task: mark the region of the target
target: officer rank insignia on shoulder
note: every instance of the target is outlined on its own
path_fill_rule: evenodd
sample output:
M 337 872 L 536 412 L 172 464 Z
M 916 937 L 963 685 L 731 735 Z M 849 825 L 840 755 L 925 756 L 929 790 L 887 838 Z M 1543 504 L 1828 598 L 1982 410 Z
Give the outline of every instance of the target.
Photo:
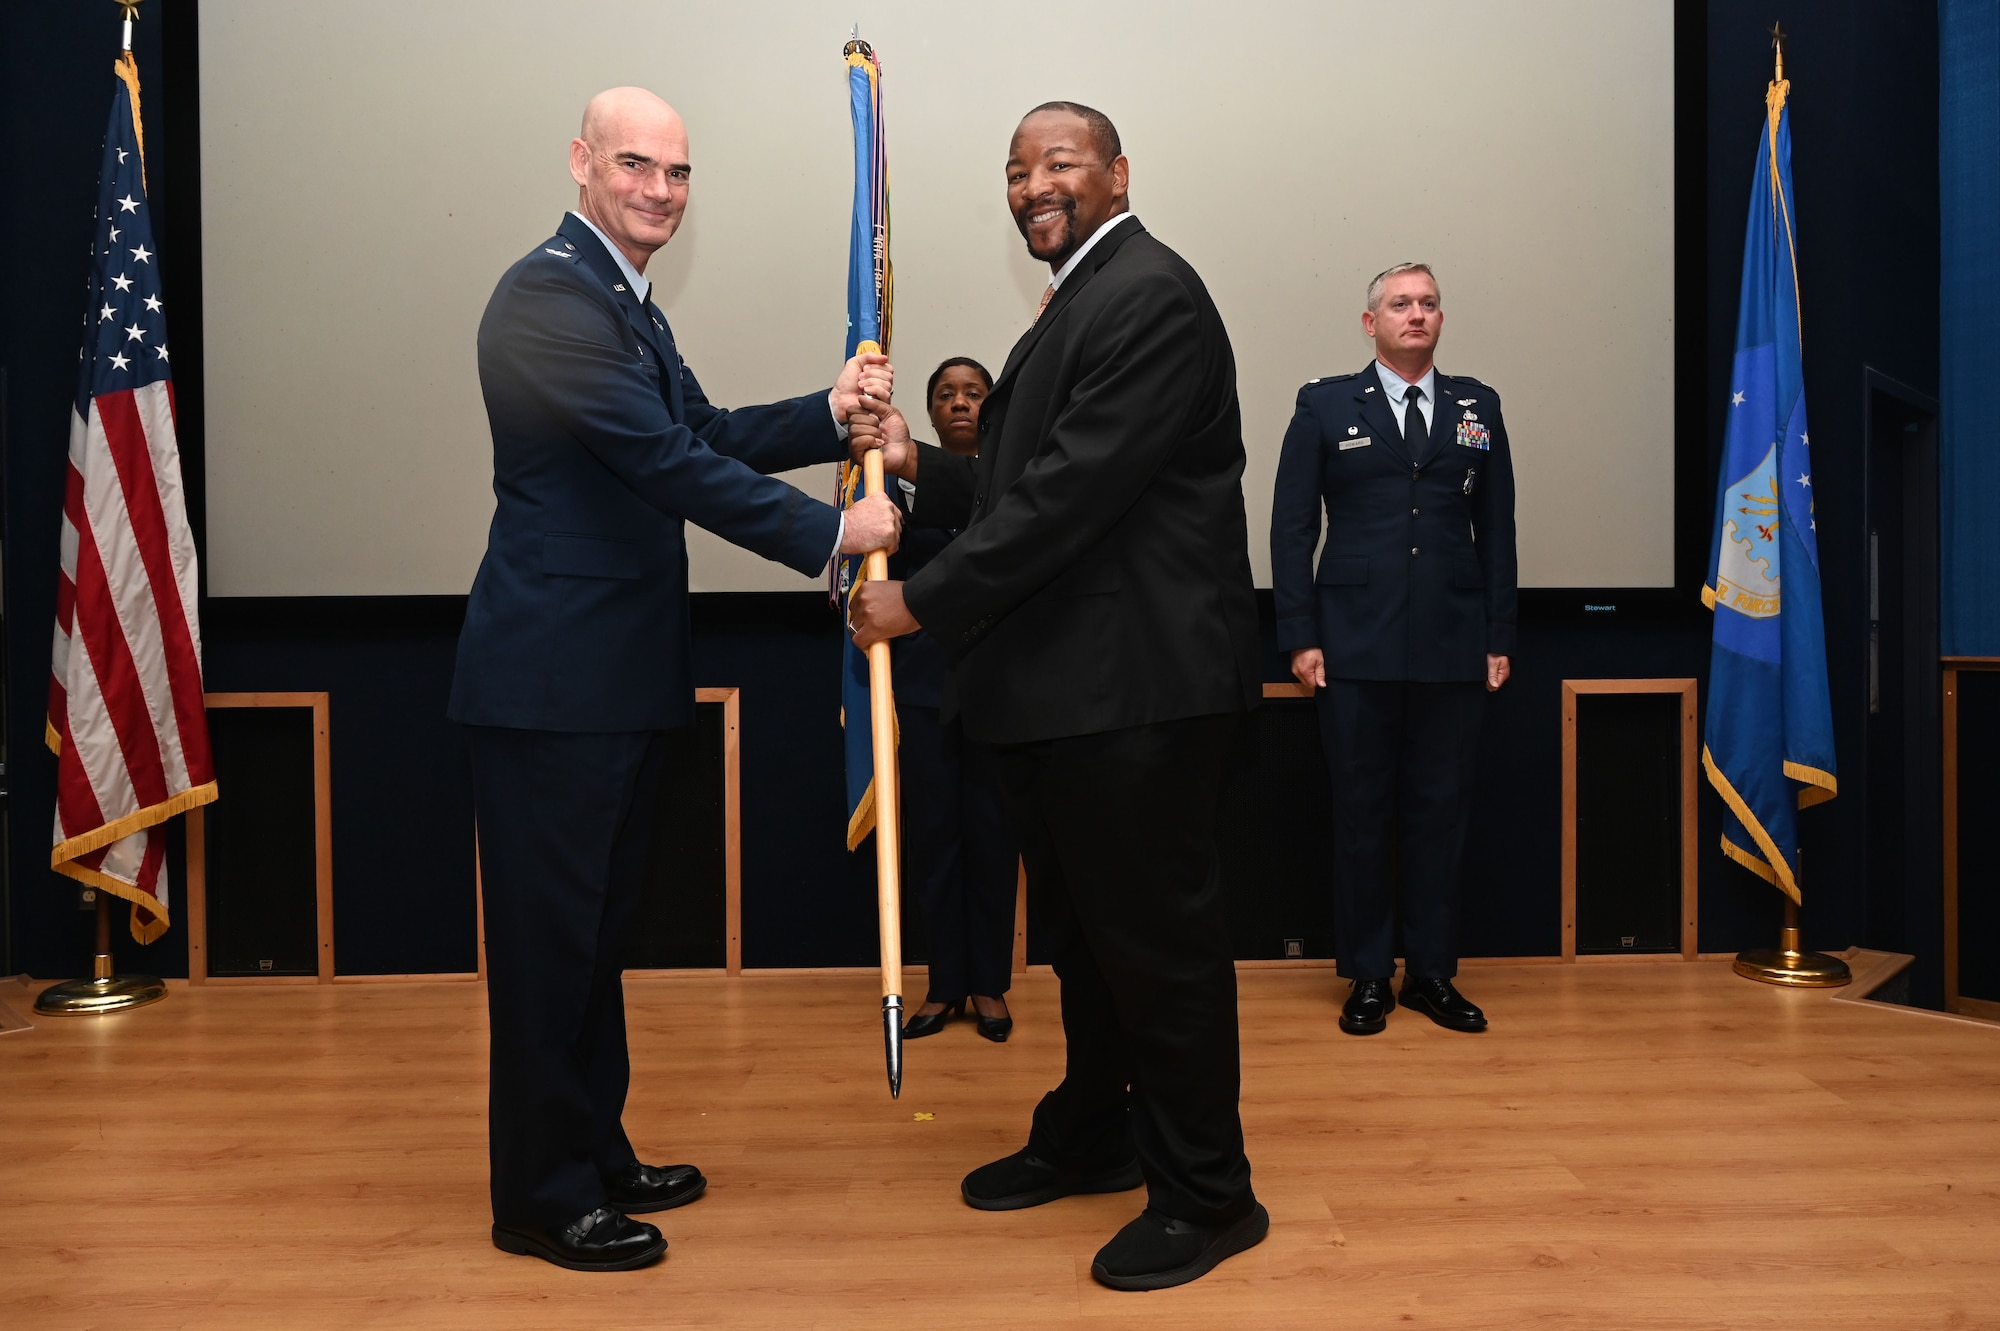
M 1333 375 L 1317 377 L 1309 379 L 1305 386 L 1310 387 L 1323 384 L 1332 384 L 1339 383 L 1354 377 L 1351 373 L 1343 375 Z
M 543 252 L 560 258 L 574 262 L 578 257 L 575 253 L 544 246 Z

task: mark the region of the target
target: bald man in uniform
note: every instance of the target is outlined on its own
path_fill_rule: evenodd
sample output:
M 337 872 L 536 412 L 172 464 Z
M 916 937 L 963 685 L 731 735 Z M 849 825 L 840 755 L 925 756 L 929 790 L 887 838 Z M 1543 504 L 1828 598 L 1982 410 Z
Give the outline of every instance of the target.
M 464 725 L 472 762 L 483 879 L 491 1056 L 489 1121 L 494 1245 L 583 1271 L 628 1270 L 659 1260 L 667 1244 L 656 1227 L 628 1217 L 692 1202 L 707 1186 L 696 1167 L 642 1165 L 620 1123 L 629 1080 L 619 956 L 644 881 L 664 773 L 686 742 L 694 716 L 685 522 L 809 575 L 836 554 L 895 547 L 901 514 L 885 497 L 866 498 L 842 514 L 769 474 L 844 456 L 847 417 L 889 396 L 892 370 L 881 356 L 849 360 L 831 389 L 733 412 L 707 402 L 643 276 L 650 256 L 672 238 L 687 204 L 691 166 L 687 132 L 675 110 L 645 89 L 617 88 L 593 98 L 569 153 L 579 206 L 499 281 L 478 331 L 478 365 L 494 446 L 496 510 L 461 636 L 449 714 Z

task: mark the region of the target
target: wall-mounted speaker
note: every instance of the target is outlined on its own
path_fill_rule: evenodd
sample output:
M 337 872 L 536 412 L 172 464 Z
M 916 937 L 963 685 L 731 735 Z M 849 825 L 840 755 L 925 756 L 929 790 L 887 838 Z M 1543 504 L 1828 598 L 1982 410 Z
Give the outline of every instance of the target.
M 666 777 L 655 809 L 656 833 L 644 896 L 627 941 L 624 963 L 629 970 L 691 969 L 733 972 L 740 968 L 737 730 L 737 694 L 735 689 L 698 690 L 695 725 L 672 734 Z
M 1245 746 L 1225 790 L 1219 840 L 1224 885 L 1228 898 L 1232 941 L 1237 959 L 1324 959 L 1334 957 L 1331 792 L 1314 702 L 1289 685 L 1267 685 L 1264 702 L 1250 715 Z
M 1995 836 L 1993 815 L 2000 806 L 2000 659 L 1948 658 L 1944 676 L 1944 816 L 1946 1005 L 1951 1011 L 2000 1020 L 2000 839 Z
M 215 802 L 190 812 L 187 823 L 189 963 L 191 982 L 261 978 L 311 978 L 331 982 L 333 967 L 328 695 L 324 693 L 207 694 L 207 717 L 218 791 Z
M 1563 683 L 1563 884 L 1565 957 L 1648 953 L 1693 956 L 1695 944 L 1695 682 L 1691 680 L 1573 680 Z

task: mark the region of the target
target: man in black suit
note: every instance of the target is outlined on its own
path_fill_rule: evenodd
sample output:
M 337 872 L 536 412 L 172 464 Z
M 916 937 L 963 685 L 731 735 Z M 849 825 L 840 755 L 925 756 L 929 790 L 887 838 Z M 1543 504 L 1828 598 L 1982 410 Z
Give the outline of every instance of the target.
M 1260 695 L 1259 648 L 1240 479 L 1245 463 L 1230 341 L 1200 277 L 1127 212 L 1128 165 L 1109 120 L 1086 107 L 1056 102 L 1033 110 L 1015 131 L 1006 168 L 1009 205 L 1032 253 L 1053 275 L 1035 322 L 1016 344 L 981 414 L 978 460 L 908 446 L 901 416 L 884 413 L 885 464 L 917 487 L 911 521 L 966 529 L 907 583 L 866 583 L 852 602 L 856 641 L 864 645 L 923 627 L 954 657 L 955 705 L 968 735 L 996 746 L 1003 790 L 1060 977 L 1068 1060 L 1064 1079 L 1037 1107 L 1026 1149 L 971 1172 L 961 1188 L 969 1205 L 995 1211 L 1148 1184 L 1148 1207 L 1097 1254 L 1092 1274 L 1115 1289 L 1150 1289 L 1185 1283 L 1263 1238 L 1270 1219 L 1254 1197 L 1242 1141 L 1234 968 L 1215 848 L 1223 769 L 1244 713 Z
M 1473 378 L 1445 376 L 1433 364 L 1443 318 L 1438 286 L 1428 266 L 1402 263 L 1374 278 L 1361 320 L 1377 358 L 1358 374 L 1315 379 L 1302 388 L 1283 446 L 1275 485 L 1271 537 L 1277 641 L 1301 684 L 1320 689 L 1318 713 L 1334 791 L 1336 946 L 1339 974 L 1353 982 L 1339 1024 L 1350 1035 L 1379 1033 L 1394 1005 L 1394 902 L 1389 865 L 1391 828 L 1401 828 L 1401 908 L 1406 968 L 1401 1000 L 1450 1030 L 1483 1031 L 1486 1016 L 1456 990 L 1456 894 L 1484 696 L 1505 683 L 1515 645 L 1517 580 L 1513 474 L 1498 393 Z M 1326 539 L 1315 576 L 1312 560 L 1324 508 Z
M 842 514 L 766 474 L 841 456 L 845 417 L 892 386 L 887 362 L 856 357 L 831 389 L 732 413 L 707 402 L 648 291 L 646 262 L 674 233 L 688 197 L 688 136 L 674 109 L 644 89 L 617 88 L 593 98 L 569 155 L 580 203 L 554 234 L 503 275 L 478 330 L 478 366 L 494 444 L 495 515 L 461 636 L 448 714 L 467 728 L 482 865 L 491 1053 L 489 1124 L 494 1245 L 579 1270 L 624 1270 L 658 1260 L 667 1246 L 656 1227 L 627 1218 L 692 1202 L 706 1186 L 695 1167 L 641 1165 L 620 1123 L 629 1080 L 619 957 L 644 879 L 663 775 L 686 740 L 694 712 L 688 622 L 686 520 L 809 575 L 835 554 L 894 545 L 901 517 L 886 497 L 868 498 Z

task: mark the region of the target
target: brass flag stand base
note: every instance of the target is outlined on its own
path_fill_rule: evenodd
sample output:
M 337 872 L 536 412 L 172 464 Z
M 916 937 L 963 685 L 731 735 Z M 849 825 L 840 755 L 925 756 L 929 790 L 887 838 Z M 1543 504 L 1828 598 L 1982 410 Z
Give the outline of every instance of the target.
M 141 975 L 114 975 L 110 950 L 110 914 L 109 895 L 99 888 L 97 895 L 97 943 L 92 979 L 68 981 L 50 986 L 39 995 L 34 1006 L 37 1013 L 48 1015 L 74 1015 L 115 1013 L 151 1004 L 167 997 L 166 987 L 159 978 Z
M 1787 897 L 1785 904 L 1785 921 L 1779 948 L 1741 952 L 1732 966 L 1738 975 L 1765 983 L 1796 987 L 1841 987 L 1851 981 L 1850 967 L 1843 960 L 1822 953 L 1801 951 L 1797 905 Z

